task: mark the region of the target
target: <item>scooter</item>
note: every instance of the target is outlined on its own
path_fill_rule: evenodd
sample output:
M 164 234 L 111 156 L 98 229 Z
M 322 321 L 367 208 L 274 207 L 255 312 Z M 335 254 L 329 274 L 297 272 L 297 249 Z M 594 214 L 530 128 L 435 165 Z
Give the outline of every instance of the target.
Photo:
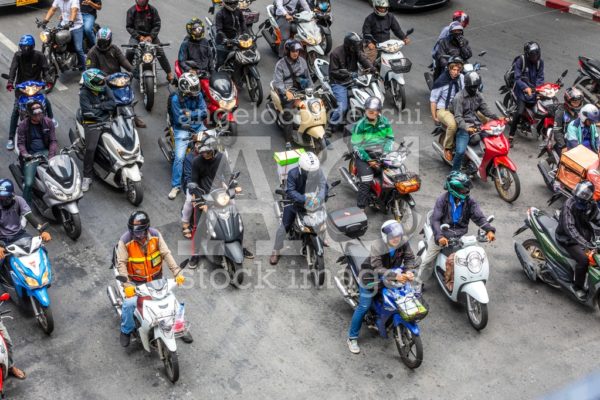
M 587 102 L 600 106 L 600 60 L 582 56 L 578 56 L 579 70 L 579 74 L 573 85 L 582 91 Z
M 5 389 L 4 384 L 9 375 L 9 369 L 8 348 L 4 338 L 0 333 L 0 399 L 5 399 Z M 9 300 L 11 296 L 7 293 L 3 293 L 0 297 L 0 305 Z M 11 319 L 13 317 L 6 315 L 10 313 L 10 310 L 0 312 L 0 320 L 7 318 Z
M 588 291 L 586 298 L 582 300 L 576 296 L 573 286 L 574 269 L 576 264 L 569 254 L 556 240 L 555 235 L 558 224 L 558 216 L 553 217 L 534 207 L 530 207 L 527 212 L 527 217 L 521 227 L 512 236 L 516 236 L 529 229 L 533 232 L 534 238 L 526 240 L 522 243 L 514 242 L 514 249 L 525 274 L 532 282 L 540 281 L 568 293 L 578 302 L 591 307 L 600 306 L 599 300 L 600 290 L 600 253 L 600 237 L 596 237 L 588 271 L 585 286 Z
M 329 54 L 332 49 L 332 40 L 331 27 L 333 22 L 333 18 L 330 0 L 319 0 L 315 2 L 315 8 L 314 10 L 316 23 L 320 28 L 325 42 L 320 44 L 323 48 L 325 55 Z
M 406 106 L 406 99 L 404 74 L 410 72 L 412 64 L 410 60 L 404 57 L 401 48 L 405 45 L 405 41 L 391 39 L 377 44 L 377 49 L 382 53 L 379 61 L 380 67 L 379 75 L 383 82 L 385 91 L 390 95 L 393 102 L 398 111 L 404 110 Z M 411 34 L 415 31 L 412 28 L 407 31 L 406 36 Z
M 194 237 L 199 236 L 197 253 L 207 258 L 212 264 L 221 266 L 228 275 L 231 284 L 237 288 L 241 288 L 246 274 L 243 265 L 244 258 L 242 245 L 244 228 L 242 218 L 232 200 L 236 197 L 235 189 L 240 172 L 235 172 L 230 178 L 225 188 L 213 189 L 207 195 L 193 182 L 188 184 L 188 190 L 195 198 L 192 202 L 195 210 L 204 205 L 208 206 L 208 210 L 201 216 L 201 220 L 194 230 Z
M 463 167 L 464 172 L 472 178 L 477 176 L 486 183 L 488 177 L 493 179 L 497 192 L 504 201 L 512 203 L 520 196 L 520 182 L 515 164 L 508 156 L 510 148 L 508 141 L 503 134 L 506 124 L 505 120 L 491 120 L 478 127 L 479 132 L 471 135 L 465 154 L 467 165 Z M 452 161 L 448 161 L 444 156 L 444 145 L 446 130 L 445 126 L 439 124 L 431 134 L 438 137 L 438 141 L 433 141 L 432 146 L 446 164 L 452 166 Z
M 4 266 L 0 272 L 0 284 L 5 292 L 9 293 L 14 302 L 23 309 L 31 309 L 40 327 L 47 335 L 51 334 L 54 328 L 54 323 L 52 311 L 50 307 L 50 299 L 47 291 L 51 284 L 53 277 L 47 251 L 40 236 L 24 237 L 5 247 L 7 254 L 4 262 Z
M 488 322 L 488 308 L 489 298 L 486 287 L 489 276 L 489 261 L 485 252 L 477 243 L 487 242 L 484 232 L 479 228 L 477 236 L 464 236 L 460 238 L 450 238 L 448 247 L 442 250 L 436 259 L 433 273 L 443 293 L 453 302 L 459 302 L 464 298 L 466 302 L 466 311 L 470 324 L 479 331 L 485 328 Z M 420 241 L 418 245 L 418 254 L 423 260 L 426 256 L 427 244 L 432 239 L 434 234 L 431 224 L 432 211 L 427 214 L 427 220 L 423 230 L 425 241 Z M 446 262 L 450 255 L 454 255 L 454 283 L 452 292 L 447 288 L 445 281 Z M 440 226 L 443 232 L 451 232 L 449 224 L 444 224 Z M 489 216 L 486 221 L 492 222 L 495 217 Z
M 475 62 L 466 62 L 463 64 L 463 68 L 461 72 L 464 75 L 470 72 L 478 72 L 487 66 L 478 61 Z M 429 91 L 431 91 L 436 78 L 438 77 L 434 76 L 435 67 L 433 62 L 429 67 L 429 71 L 425 72 L 424 75 Z M 482 57 L 488 53 L 485 50 L 479 53 L 478 52 L 478 57 Z M 483 82 L 478 90 L 481 92 L 483 91 Z M 449 59 L 451 56 L 444 56 L 444 58 Z
M 70 152 L 75 150 L 74 145 L 62 149 L 59 154 L 49 160 L 42 154 L 35 155 L 24 163 L 38 163 L 36 174 L 32 190 L 32 200 L 35 207 L 45 218 L 60 221 L 68 237 L 76 241 L 81 233 L 81 222 L 78 201 L 84 196 L 81 187 L 81 176 L 77 166 L 70 156 Z M 23 190 L 24 182 L 23 171 L 18 163 L 11 163 L 9 168 L 19 188 Z
M 300 42 L 304 49 L 304 55 L 306 59 L 310 73 L 314 75 L 315 72 L 313 68 L 315 60 L 323 56 L 326 54 L 324 50 L 326 44 L 322 43 L 326 41 L 322 33 L 322 28 L 318 27 L 314 12 L 304 11 L 293 15 L 294 20 L 293 20 L 296 25 L 296 32 L 294 36 L 294 39 Z
M 95 174 L 105 182 L 114 187 L 126 191 L 128 200 L 136 207 L 142 202 L 144 193 L 143 189 L 141 168 L 144 162 L 138 134 L 135 128 L 132 115 L 126 118 L 122 115 L 118 115 L 106 121 L 96 122 L 91 125 L 103 130 L 96 151 L 94 165 Z M 83 126 L 83 118 L 93 118 L 93 115 L 82 115 L 79 109 L 76 116 L 76 130 L 69 129 L 69 138 L 77 150 L 77 155 L 82 161 L 85 153 L 85 134 Z M 123 112 L 128 109 L 124 107 Z
M 256 36 L 252 36 L 248 34 L 242 34 L 238 38 L 224 41 L 234 47 L 228 55 L 224 63 L 218 70 L 229 73 L 240 87 L 245 85 L 251 102 L 256 104 L 257 108 L 262 103 L 263 97 L 263 89 L 258 68 L 258 64 L 260 60 L 260 54 L 256 46 Z
M 137 306 L 134 314 L 136 329 L 133 334 L 135 339 L 140 341 L 145 351 L 150 353 L 155 349 L 163 362 L 167 378 L 173 383 L 177 382 L 180 374 L 176 339 L 189 334 L 189 324 L 186 320 L 184 303 L 180 303 L 172 292 L 177 285 L 175 279 L 168 279 L 162 278 L 143 284 L 137 285 L 134 292 L 137 297 Z M 117 283 L 107 286 L 107 292 L 110 302 L 120 318 L 125 297 L 123 285 L 128 280 L 126 276 L 119 275 L 116 266 L 112 264 Z M 181 264 L 179 268 L 185 268 L 187 260 Z

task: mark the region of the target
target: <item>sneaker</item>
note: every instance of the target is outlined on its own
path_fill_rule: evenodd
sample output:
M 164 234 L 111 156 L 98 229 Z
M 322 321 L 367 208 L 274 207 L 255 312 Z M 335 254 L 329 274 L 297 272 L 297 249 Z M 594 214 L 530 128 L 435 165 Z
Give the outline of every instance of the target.
M 444 152 L 444 158 L 449 162 L 451 162 L 453 159 L 453 155 L 452 150 L 448 149 L 445 149 Z
M 360 348 L 359 348 L 357 339 L 348 339 L 347 342 L 348 347 L 351 353 L 355 354 L 359 354 L 360 352 Z
M 185 333 L 181 338 L 184 343 L 189 344 L 193 342 L 193 337 L 189 331 L 189 330 L 185 332 Z
M 196 269 L 198 266 L 200 260 L 200 256 L 195 255 L 190 258 L 188 263 L 187 268 L 192 269 Z
M 134 122 L 136 127 L 142 129 L 147 127 L 146 123 L 139 117 L 138 116 L 134 116 Z
M 270 264 L 273 265 L 277 265 L 279 261 L 280 257 L 279 252 L 275 250 L 274 250 L 270 258 Z
M 585 290 L 572 286 L 572 288 L 574 291 L 574 293 L 579 300 L 581 301 L 585 301 L 587 297 L 587 293 Z
M 130 336 L 132 335 L 121 332 L 120 335 L 120 343 L 122 347 L 128 347 L 130 343 Z
M 243 248 L 243 254 L 245 258 L 250 259 L 254 259 L 254 254 L 246 248 Z
M 92 180 L 91 178 L 83 178 L 82 183 L 82 190 L 83 192 L 87 192 L 91 186 Z
M 180 188 L 178 187 L 173 187 L 170 192 L 169 191 L 168 197 L 170 200 L 174 200 L 176 198 L 180 191 Z
M 8 140 L 7 144 L 6 145 L 6 149 L 10 151 L 13 150 L 14 150 L 15 146 L 14 144 L 14 140 Z

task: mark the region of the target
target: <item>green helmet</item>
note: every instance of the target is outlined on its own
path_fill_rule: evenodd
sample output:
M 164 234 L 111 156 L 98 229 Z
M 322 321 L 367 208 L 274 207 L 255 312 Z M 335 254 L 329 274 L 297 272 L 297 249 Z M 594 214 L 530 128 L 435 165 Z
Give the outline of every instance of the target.
M 106 75 L 101 70 L 94 68 L 84 71 L 82 77 L 83 81 L 83 85 L 89 89 L 94 92 L 101 92 L 105 89 Z
M 466 199 L 469 195 L 472 187 L 472 183 L 468 176 L 463 173 L 455 171 L 449 174 L 446 181 L 445 185 L 445 189 L 449 191 L 453 196 L 462 200 Z

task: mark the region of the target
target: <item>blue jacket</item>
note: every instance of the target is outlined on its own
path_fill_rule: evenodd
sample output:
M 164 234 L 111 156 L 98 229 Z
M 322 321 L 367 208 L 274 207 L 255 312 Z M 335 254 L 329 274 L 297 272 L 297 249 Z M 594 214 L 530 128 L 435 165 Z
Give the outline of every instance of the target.
M 536 99 L 535 87 L 544 83 L 545 82 L 544 75 L 544 63 L 541 58 L 535 65 L 526 60 L 524 56 L 518 56 L 514 62 L 514 75 L 515 85 L 513 89 L 516 97 L 528 103 L 533 103 Z M 529 87 L 534 90 L 531 96 L 527 96 L 523 91 Z M 525 62 L 525 69 L 523 66 L 523 62 Z
M 328 186 L 326 178 L 323 172 L 320 169 L 315 175 L 315 184 L 313 181 L 313 176 L 311 173 L 309 186 L 307 189 L 308 175 L 301 172 L 299 166 L 289 171 L 287 178 L 286 194 L 288 199 L 293 201 L 295 207 L 303 208 L 306 200 L 305 194 L 307 190 L 310 192 L 318 191 L 318 196 L 324 203 L 328 192 Z M 316 183 L 318 187 L 314 187 Z
M 594 152 L 598 152 L 600 148 L 600 140 L 596 126 L 593 124 L 588 128 L 590 131 L 590 143 L 583 143 L 583 130 L 587 127 L 583 127 L 579 118 L 578 118 L 569 123 L 565 136 L 565 139 L 568 149 L 571 149 L 575 147 L 580 144 L 584 145 Z
M 178 92 L 171 95 L 170 104 L 170 111 L 171 123 L 174 129 L 181 130 L 184 125 L 189 125 L 196 131 L 205 129 L 203 122 L 207 115 L 207 107 L 202 94 L 194 97 L 183 96 Z
M 186 194 L 187 186 L 191 181 L 192 175 L 192 167 L 193 161 L 197 155 L 194 151 L 190 151 L 184 159 L 183 164 L 182 181 L 181 179 L 182 192 Z

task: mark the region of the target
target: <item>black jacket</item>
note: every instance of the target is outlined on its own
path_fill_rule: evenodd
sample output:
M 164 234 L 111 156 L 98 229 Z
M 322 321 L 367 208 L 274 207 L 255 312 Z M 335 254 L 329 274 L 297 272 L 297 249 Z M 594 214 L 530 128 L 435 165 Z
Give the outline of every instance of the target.
M 223 153 L 217 153 L 211 160 L 207 160 L 200 156 L 195 158 L 192 163 L 192 169 L 191 182 L 196 183 L 205 194 L 207 194 L 212 190 L 222 187 L 223 183 L 228 183 L 231 173 L 228 160 L 223 155 Z
M 344 69 L 350 72 L 358 72 L 358 63 L 360 63 L 363 68 L 372 69 L 374 68 L 369 59 L 365 56 L 363 52 L 360 52 L 356 55 L 346 51 L 345 47 L 342 45 L 336 48 L 331 52 L 330 57 L 329 75 L 331 83 L 336 84 L 340 84 L 346 82 L 350 76 L 347 74 L 340 73 L 340 71 Z
M 23 82 L 31 80 L 38 81 L 44 81 L 48 71 L 48 63 L 46 57 L 39 51 L 35 50 L 30 57 L 23 56 L 20 50 L 14 54 L 10 68 L 8 82 L 16 85 Z
M 287 199 L 292 200 L 295 208 L 297 209 L 304 209 L 304 205 L 306 200 L 305 192 L 318 192 L 318 197 L 323 201 L 325 201 L 327 196 L 329 187 L 328 188 L 327 180 L 322 170 L 315 173 L 311 173 L 310 176 L 301 172 L 299 167 L 289 170 L 287 178 L 286 195 Z
M 97 94 L 85 87 L 80 88 L 80 107 L 84 122 L 97 122 L 104 121 L 110 117 L 116 107 L 116 103 L 112 91 L 106 88 L 103 93 Z M 94 114 L 94 117 L 85 117 L 86 112 Z
M 387 275 L 388 271 L 393 268 L 403 266 L 407 269 L 414 268 L 415 260 L 415 256 L 411 248 L 409 243 L 405 243 L 396 250 L 393 257 L 390 255 L 389 246 L 380 239 L 371 246 L 370 257 L 366 259 L 361 267 L 360 274 L 360 283 L 364 286 L 370 286 L 374 284 L 373 288 L 376 290 L 381 286 L 380 278 Z
M 448 238 L 458 238 L 466 235 L 468 231 L 469 221 L 473 221 L 477 225 L 486 232 L 490 231 L 495 232 L 495 228 L 490 225 L 487 221 L 477 202 L 471 196 L 464 201 L 462 213 L 460 218 L 456 224 L 453 223 L 452 216 L 452 211 L 448 192 L 441 195 L 436 201 L 431 219 L 431 225 L 434 233 L 436 244 L 442 236 Z M 440 229 L 443 224 L 450 224 L 450 231 L 444 232 Z
M 406 36 L 397 20 L 393 15 L 389 13 L 382 17 L 372 12 L 365 20 L 362 28 L 363 38 L 366 40 L 374 40 L 378 43 L 386 41 L 390 39 L 390 32 L 393 32 L 399 39 L 404 40 Z
M 107 51 L 101 51 L 97 46 L 93 46 L 89 51 L 87 55 L 86 64 L 86 69 L 95 68 L 99 69 L 108 75 L 119 72 L 123 69 L 129 72 L 133 72 L 133 67 L 129 62 L 121 50 L 116 45 L 112 45 Z
M 137 12 L 137 6 L 133 5 L 127 12 L 126 19 L 126 29 L 133 38 L 137 39 L 141 36 L 151 36 L 153 40 L 157 38 L 161 28 L 161 19 L 157 9 L 150 5 L 148 5 L 144 10 Z
M 193 68 L 188 64 L 187 61 L 193 61 L 199 70 L 211 72 L 213 64 L 211 48 L 208 40 L 203 38 L 199 41 L 193 41 L 187 35 L 180 47 L 178 57 L 179 64 L 182 70 L 186 72 Z
M 215 15 L 215 26 L 217 34 L 216 39 L 217 43 L 222 43 L 223 39 L 235 39 L 239 34 L 247 32 L 247 29 L 242 11 L 238 9 L 233 12 L 223 8 Z
M 583 210 L 577 208 L 575 198 L 572 197 L 567 199 L 562 208 L 557 229 L 555 235 L 557 242 L 564 246 L 578 245 L 589 248 L 594 247 L 591 242 L 594 238 L 594 229 L 592 225 L 600 226 L 600 214 L 594 202 L 589 209 Z
M 472 57 L 472 52 L 467 39 L 463 37 L 463 42 L 461 46 L 458 45 L 455 40 L 451 37 L 447 37 L 439 41 L 438 49 L 435 55 L 436 64 L 442 71 L 447 65 L 449 59 L 442 56 L 451 56 L 449 57 L 457 56 L 461 57 L 465 62 Z
M 456 95 L 451 103 L 451 107 L 450 111 L 454 114 L 455 120 L 459 129 L 467 130 L 471 126 L 479 124 L 480 122 L 477 112 L 481 113 L 486 117 L 492 119 L 498 119 L 498 116 L 492 112 L 485 102 L 482 96 L 479 92 L 474 96 L 470 96 L 464 88 Z
M 565 136 L 567 129 L 569 123 L 574 120 L 578 118 L 578 113 L 572 114 L 566 110 L 564 104 L 560 104 L 555 110 L 554 119 L 553 133 L 554 139 L 558 148 L 565 148 L 566 146 Z

